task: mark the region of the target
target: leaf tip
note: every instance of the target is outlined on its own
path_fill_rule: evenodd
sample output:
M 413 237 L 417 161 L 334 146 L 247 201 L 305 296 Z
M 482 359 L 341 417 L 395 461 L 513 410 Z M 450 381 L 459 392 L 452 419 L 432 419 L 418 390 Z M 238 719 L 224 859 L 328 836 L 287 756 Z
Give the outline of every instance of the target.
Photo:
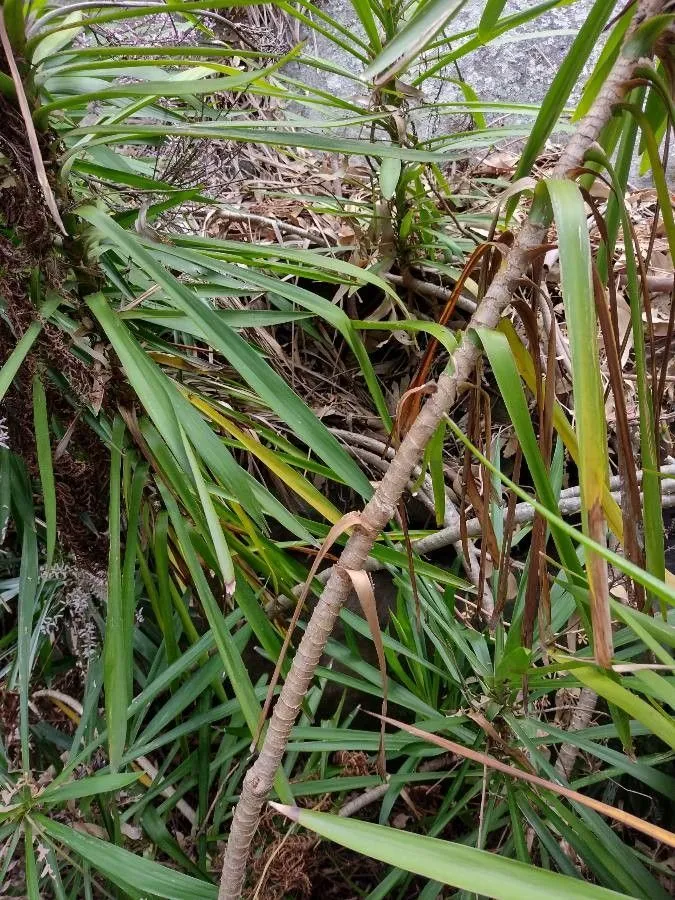
M 269 805 L 281 814 L 295 822 L 298 822 L 300 817 L 300 810 L 298 807 L 281 804 L 273 801 L 269 801 Z

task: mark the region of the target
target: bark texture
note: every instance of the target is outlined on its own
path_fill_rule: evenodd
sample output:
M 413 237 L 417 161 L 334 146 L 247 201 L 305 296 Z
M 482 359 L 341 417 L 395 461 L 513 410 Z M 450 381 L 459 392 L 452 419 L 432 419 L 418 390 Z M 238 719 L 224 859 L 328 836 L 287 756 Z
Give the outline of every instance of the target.
M 580 731 L 588 727 L 596 709 L 598 697 L 590 688 L 584 687 L 580 693 L 568 730 L 572 732 Z M 556 771 L 569 781 L 577 758 L 579 754 L 579 748 L 573 744 L 566 743 L 561 745 L 555 766 Z
M 470 320 L 467 335 L 453 358 L 454 371 L 439 378 L 436 392 L 430 396 L 405 437 L 374 495 L 362 512 L 360 526 L 356 526 L 317 603 L 275 707 L 260 754 L 245 776 L 231 827 L 222 870 L 219 900 L 238 900 L 241 895 L 251 843 L 258 824 L 262 807 L 270 791 L 302 702 L 338 616 L 353 585 L 345 569 L 362 570 L 377 536 L 394 516 L 396 505 L 439 422 L 455 403 L 460 391 L 472 376 L 480 352 L 469 333 L 478 328 L 495 328 L 532 259 L 532 252 L 545 241 L 547 226 L 528 222 L 524 225 L 488 291 Z M 557 164 L 554 175 L 560 178 L 582 164 L 584 153 L 596 139 L 611 116 L 612 106 L 622 99 L 625 82 L 631 75 L 637 59 L 628 53 L 620 57 L 588 114 L 582 119 Z M 642 0 L 638 6 L 629 36 L 641 22 L 661 11 L 664 0 Z

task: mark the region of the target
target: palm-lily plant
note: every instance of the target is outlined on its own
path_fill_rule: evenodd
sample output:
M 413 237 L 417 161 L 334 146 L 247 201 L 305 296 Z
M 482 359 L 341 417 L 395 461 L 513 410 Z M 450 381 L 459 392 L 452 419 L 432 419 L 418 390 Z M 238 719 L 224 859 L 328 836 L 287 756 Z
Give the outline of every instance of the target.
M 658 0 L 619 7 L 597 0 L 540 107 L 489 103 L 453 69 L 458 99 L 445 102 L 471 119 L 466 131 L 427 139 L 415 125 L 433 107 L 425 88 L 466 55 L 565 3 L 549 0 L 515 14 L 488 0 L 470 30 L 455 24 L 463 2 L 353 2 L 353 28 L 309 0 L 252 6 L 228 2 L 44 4 L 5 0 L 1 11 L 0 258 L 0 506 L 2 629 L 0 640 L 0 877 L 9 896 L 235 897 L 304 895 L 326 875 L 334 841 L 344 847 L 341 896 L 438 897 L 448 884 L 464 894 L 659 897 L 668 895 L 673 731 L 672 591 L 663 536 L 665 434 L 659 420 L 667 394 L 672 315 L 659 357 L 650 307 L 649 256 L 658 237 L 672 255 L 675 231 L 665 175 L 672 114 L 672 17 Z M 625 199 L 631 163 L 638 151 L 652 173 L 657 211 L 646 255 Z M 525 139 L 508 184 L 471 166 L 506 136 Z M 604 48 L 575 111 L 566 106 L 585 62 L 604 31 Z M 352 82 L 350 100 L 304 83 L 311 68 Z M 551 173 L 535 181 L 550 135 L 572 133 Z M 284 685 L 268 726 L 260 718 L 276 662 Z M 349 57 L 348 67 L 313 54 L 312 30 Z M 353 707 L 388 701 L 388 731 Z M 290 634 L 290 612 L 305 582 L 314 602 L 298 609 L 302 629 Z M 507 111 L 532 118 L 507 134 L 489 120 Z M 254 40 L 265 22 L 291 38 L 281 47 Z M 320 851 L 304 831 L 284 833 L 286 816 L 325 838 Z M 294 882 L 282 865 L 284 845 L 300 857 Z M 560 270 L 559 285 L 544 277 L 543 254 Z M 635 386 L 632 415 L 623 388 L 627 368 Z M 355 851 L 375 860 L 361 882 Z M 456 190 L 448 163 L 467 173 Z M 276 803 L 255 827 L 268 794 Z

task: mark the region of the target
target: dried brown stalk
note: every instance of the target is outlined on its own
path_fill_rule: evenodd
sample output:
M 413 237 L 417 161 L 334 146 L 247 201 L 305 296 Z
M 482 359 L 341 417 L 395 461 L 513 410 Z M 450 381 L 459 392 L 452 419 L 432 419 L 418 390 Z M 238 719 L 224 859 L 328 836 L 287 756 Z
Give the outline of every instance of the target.
M 39 145 L 39 140 L 34 126 L 29 102 L 24 89 L 23 80 L 16 61 L 7 31 L 2 9 L 0 9 L 0 44 L 4 52 L 11 77 L 14 83 L 19 108 L 24 121 L 28 141 L 33 159 L 36 176 L 42 190 L 46 204 L 53 219 L 62 235 L 68 235 L 61 219 L 54 194 L 49 181 Z
M 644 820 L 623 810 L 582 794 L 565 786 L 543 778 L 530 771 L 525 771 L 509 765 L 482 752 L 460 745 L 441 736 L 391 718 L 386 718 L 387 723 L 434 745 L 508 776 L 551 791 L 580 804 L 671 847 L 675 847 L 675 834 L 665 829 Z
M 219 900 L 238 900 L 241 895 L 251 843 L 258 825 L 262 807 L 272 787 L 275 775 L 282 760 L 292 728 L 334 625 L 352 585 L 347 569 L 361 570 L 376 538 L 394 516 L 397 504 L 415 467 L 442 418 L 455 403 L 462 387 L 470 381 L 480 352 L 470 335 L 474 329 L 496 327 L 523 275 L 528 269 L 534 254 L 545 240 L 548 225 L 527 220 L 469 324 L 469 334 L 454 355 L 454 371 L 439 378 L 436 392 L 430 396 L 402 442 L 392 463 L 366 507 L 324 589 L 309 622 L 278 700 L 259 756 L 246 775 L 231 827 L 222 870 Z M 637 60 L 626 46 L 587 115 L 582 119 L 553 172 L 559 178 L 581 165 L 586 151 L 597 139 L 601 130 L 611 117 L 613 105 L 623 98 L 624 82 L 629 79 Z M 636 26 L 662 9 L 663 0 L 643 0 L 638 6 L 629 38 Z

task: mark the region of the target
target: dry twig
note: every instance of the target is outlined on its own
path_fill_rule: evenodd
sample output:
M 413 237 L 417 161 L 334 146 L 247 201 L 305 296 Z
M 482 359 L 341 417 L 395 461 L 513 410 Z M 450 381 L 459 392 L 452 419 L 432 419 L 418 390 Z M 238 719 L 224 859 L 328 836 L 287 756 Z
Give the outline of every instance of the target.
M 332 246 L 324 235 L 286 222 L 278 218 L 251 213 L 244 209 L 238 210 L 228 208 L 220 205 L 212 211 L 205 219 L 202 230 L 204 234 L 208 234 L 208 228 L 213 220 L 223 219 L 235 222 L 251 223 L 264 226 L 268 228 L 294 236 L 313 244 L 317 244 L 321 246 Z

